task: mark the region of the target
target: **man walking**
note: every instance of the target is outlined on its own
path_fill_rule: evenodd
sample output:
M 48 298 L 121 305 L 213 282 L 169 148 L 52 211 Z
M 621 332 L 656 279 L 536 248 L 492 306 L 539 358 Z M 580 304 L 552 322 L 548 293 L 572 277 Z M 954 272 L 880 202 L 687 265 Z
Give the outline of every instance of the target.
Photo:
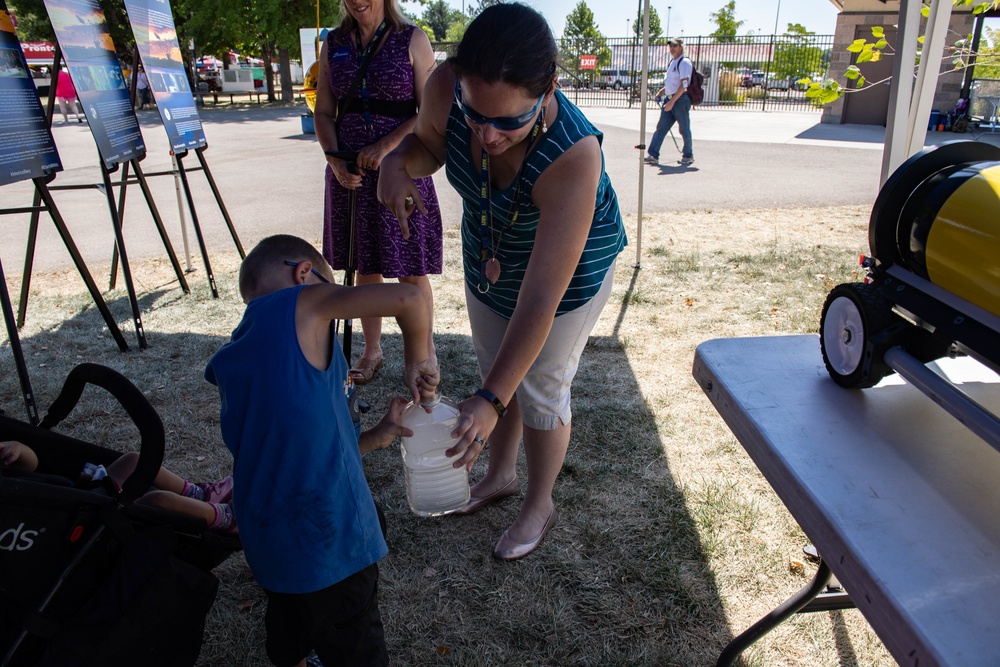
M 690 124 L 690 113 L 692 105 L 686 91 L 691 78 L 692 66 L 690 59 L 683 55 L 683 40 L 673 37 L 668 42 L 671 60 L 664 78 L 664 86 L 657 92 L 656 99 L 659 104 L 663 100 L 660 117 L 648 147 L 645 163 L 655 166 L 659 165 L 660 148 L 665 137 L 676 121 L 679 127 L 683 142 L 682 156 L 678 163 L 683 166 L 688 166 L 694 162 Z

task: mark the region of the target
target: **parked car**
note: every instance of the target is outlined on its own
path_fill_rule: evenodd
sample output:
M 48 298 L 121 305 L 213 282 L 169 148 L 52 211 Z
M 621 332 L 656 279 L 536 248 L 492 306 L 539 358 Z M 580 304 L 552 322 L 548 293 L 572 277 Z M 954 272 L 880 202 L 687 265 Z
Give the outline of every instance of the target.
M 580 88 L 588 87 L 588 83 L 585 79 L 586 74 L 582 74 L 579 78 L 576 76 L 567 72 L 560 72 L 558 79 L 558 84 L 561 89 Z
M 765 78 L 765 73 L 761 70 L 754 70 L 748 77 L 744 78 L 742 85 L 744 87 L 750 88 L 759 86 L 763 86 Z
M 616 90 L 621 90 L 621 89 L 632 85 L 632 77 L 630 71 L 626 69 L 610 69 L 602 71 L 596 82 L 598 88 L 606 88 L 610 87 Z
M 790 83 L 788 78 L 778 78 L 772 76 L 767 79 L 766 84 L 766 89 L 771 90 L 777 90 L 788 91 L 790 87 Z

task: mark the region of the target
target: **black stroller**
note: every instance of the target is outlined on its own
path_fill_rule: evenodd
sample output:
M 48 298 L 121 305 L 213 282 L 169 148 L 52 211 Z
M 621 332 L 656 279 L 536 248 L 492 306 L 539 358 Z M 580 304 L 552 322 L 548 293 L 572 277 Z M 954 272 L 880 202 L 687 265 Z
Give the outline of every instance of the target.
M 163 459 L 165 435 L 161 419 L 140 391 L 123 376 L 105 366 L 82 364 L 73 369 L 44 420 L 38 427 L 0 415 L 0 440 L 19 440 L 35 450 L 40 463 L 33 473 L 0 468 L 0 666 L 40 665 L 58 667 L 124 664 L 178 667 L 193 665 L 199 655 L 206 616 L 215 599 L 219 580 L 209 571 L 240 547 L 238 538 L 209 531 L 202 520 L 132 503 L 150 488 Z M 107 465 L 121 453 L 50 431 L 74 408 L 88 382 L 104 388 L 116 398 L 139 429 L 141 444 L 137 467 L 120 491 L 112 485 L 85 488 L 73 486 L 85 464 Z

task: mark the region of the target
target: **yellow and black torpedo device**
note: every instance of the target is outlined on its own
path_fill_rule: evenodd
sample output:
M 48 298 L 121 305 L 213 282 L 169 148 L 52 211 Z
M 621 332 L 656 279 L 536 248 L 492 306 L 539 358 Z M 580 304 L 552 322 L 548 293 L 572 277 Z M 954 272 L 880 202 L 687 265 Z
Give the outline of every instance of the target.
M 840 284 L 831 291 L 823 306 L 820 327 L 821 353 L 830 376 L 843 387 L 868 389 L 895 371 L 934 399 L 1000 450 L 1000 421 L 924 365 L 946 356 L 968 355 L 1000 374 L 1000 148 L 986 143 L 960 141 L 929 148 L 911 157 L 890 176 L 879 192 L 869 220 L 869 255 L 862 259 L 868 271 L 865 282 Z

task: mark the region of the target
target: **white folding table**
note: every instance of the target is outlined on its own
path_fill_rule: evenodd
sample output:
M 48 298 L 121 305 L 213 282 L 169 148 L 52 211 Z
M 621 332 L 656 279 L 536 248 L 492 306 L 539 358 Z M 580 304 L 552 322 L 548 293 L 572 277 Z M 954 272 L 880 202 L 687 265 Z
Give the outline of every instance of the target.
M 835 384 L 825 371 L 817 335 L 710 340 L 697 347 L 692 374 L 823 558 L 821 571 L 830 568 L 899 664 L 926 667 L 935 665 L 1000 666 L 1000 454 L 926 396 L 896 377 L 868 390 L 847 390 Z M 958 387 L 995 414 L 1000 412 L 1000 378 L 969 358 L 936 362 Z M 795 610 L 780 609 L 753 636 L 736 639 L 719 660 L 723 665 Z M 807 603 L 819 586 L 797 597 Z

